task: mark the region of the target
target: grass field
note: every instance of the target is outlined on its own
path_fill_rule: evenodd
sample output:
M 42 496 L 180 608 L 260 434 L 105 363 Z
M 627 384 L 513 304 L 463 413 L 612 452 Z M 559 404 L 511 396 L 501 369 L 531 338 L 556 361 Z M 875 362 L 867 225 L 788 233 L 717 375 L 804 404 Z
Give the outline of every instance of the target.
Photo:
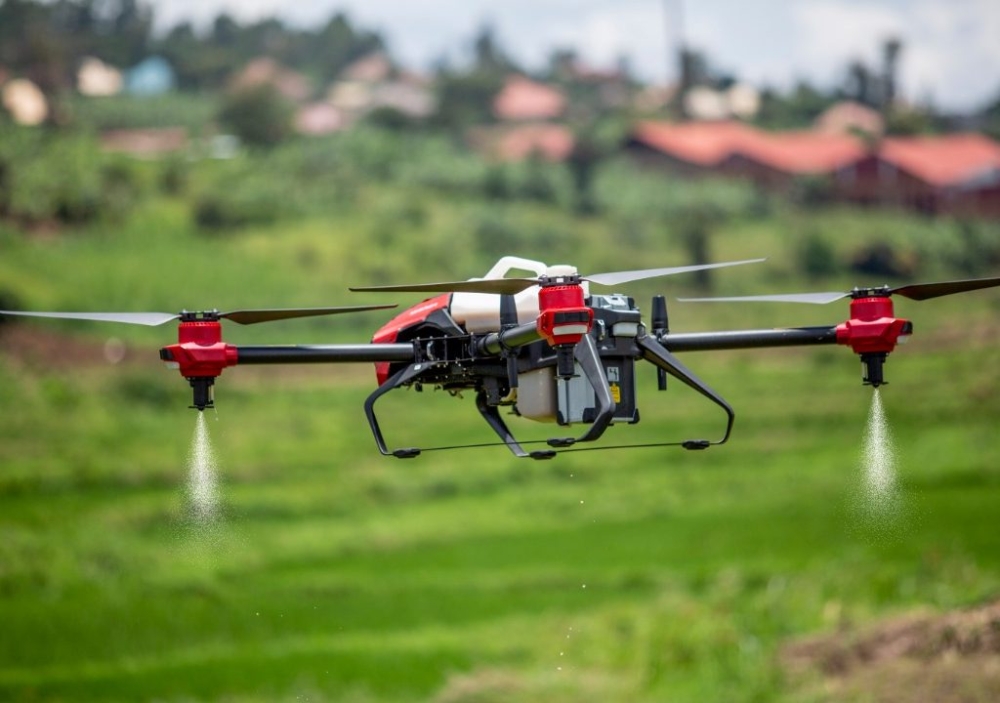
M 946 610 L 988 601 L 1000 593 L 1000 446 L 995 432 L 1000 409 L 1000 296 L 983 292 L 916 305 L 902 300 L 896 310 L 916 323 L 914 340 L 889 358 L 882 395 L 897 446 L 902 512 L 895 521 L 872 523 L 859 510 L 860 451 L 872 390 L 861 387 L 859 363 L 844 349 L 685 355 L 684 360 L 735 406 L 738 416 L 732 442 L 705 452 L 653 449 L 566 454 L 550 462 L 517 461 L 502 449 L 433 453 L 405 462 L 378 456 L 360 410 L 374 379 L 370 368 L 228 369 L 219 381 L 209 430 L 219 459 L 223 516 L 210 526 L 192 521 L 184 492 L 194 421 L 186 382 L 159 367 L 154 349 L 172 338 L 173 329 L 138 330 L 37 322 L 0 333 L 0 700 L 315 701 L 803 701 L 803 683 L 785 674 L 778 654 L 786 642 L 811 633 L 842 632 L 915 608 Z M 371 222 L 356 214 L 208 239 L 191 230 L 180 203 L 157 199 L 117 231 L 29 238 L 3 233 L 0 284 L 32 309 L 151 309 L 357 304 L 343 289 L 384 269 L 404 280 L 476 275 L 485 264 L 461 233 L 462 212 L 432 201 L 426 225 L 430 246 L 457 251 L 455 259 L 428 257 L 420 270 L 356 245 L 370 233 Z M 801 221 L 732 224 L 713 245 L 719 260 L 773 254 L 767 265 L 717 276 L 720 293 L 815 288 L 796 274 L 781 239 Z M 719 413 L 678 384 L 658 395 L 652 373 L 642 374 L 640 425 L 610 430 L 629 443 L 702 435 L 719 430 Z M 402 393 L 386 405 L 386 426 L 430 443 L 488 437 L 471 400 Z M 679 255 L 671 243 L 616 252 L 600 218 L 574 222 L 529 207 L 510 216 L 579 228 L 579 266 L 587 271 L 672 265 Z M 673 305 L 674 330 L 837 323 L 847 310 Z M 379 315 L 226 330 L 232 343 L 362 341 L 377 327 Z M 912 222 L 898 215 L 830 211 L 804 224 L 843 232 L 847 248 L 870 227 L 895 231 Z M 129 354 L 117 366 L 105 362 L 101 346 L 111 333 L 125 340 Z M 685 291 L 679 283 L 636 286 L 640 302 L 656 290 Z M 861 282 L 837 279 L 818 282 L 821 290 Z M 402 240 L 393 251 L 413 252 L 417 244 Z M 548 259 L 539 249 L 511 253 Z

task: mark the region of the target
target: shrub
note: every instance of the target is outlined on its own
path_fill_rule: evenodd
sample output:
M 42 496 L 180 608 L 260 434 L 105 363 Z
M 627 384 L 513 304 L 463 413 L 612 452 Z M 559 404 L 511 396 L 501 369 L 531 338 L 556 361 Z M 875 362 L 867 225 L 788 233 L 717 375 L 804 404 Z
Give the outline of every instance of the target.
M 855 272 L 866 275 L 894 278 L 908 277 L 914 274 L 915 264 L 911 257 L 903 257 L 889 244 L 885 242 L 876 242 L 871 244 L 865 245 L 856 250 L 851 258 L 850 269 Z
M 800 242 L 796 252 L 796 259 L 799 269 L 805 273 L 808 277 L 813 279 L 834 274 L 838 268 L 833 248 L 818 232 L 810 232 L 804 236 Z
M 262 84 L 234 92 L 227 97 L 219 113 L 219 120 L 231 129 L 241 140 L 250 145 L 267 147 L 277 145 L 291 135 L 294 106 L 281 95 L 273 85 Z
M 0 142 L 0 216 L 28 225 L 44 222 L 85 223 L 104 218 L 116 218 L 124 215 L 144 189 L 136 165 L 120 157 L 103 154 L 92 137 L 71 133 L 52 133 L 40 130 L 11 128 Z

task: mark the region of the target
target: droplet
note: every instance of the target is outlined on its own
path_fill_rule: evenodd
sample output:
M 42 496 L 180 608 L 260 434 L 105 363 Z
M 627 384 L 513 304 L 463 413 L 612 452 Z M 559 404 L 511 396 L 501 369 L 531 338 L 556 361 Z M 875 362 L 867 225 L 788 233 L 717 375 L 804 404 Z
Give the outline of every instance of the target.
M 189 468 L 188 495 L 194 520 L 199 523 L 209 523 L 217 517 L 218 502 L 216 484 L 216 475 L 217 463 L 203 412 L 198 412 L 196 425 L 189 455 Z
M 859 495 L 859 507 L 863 517 L 870 527 L 874 527 L 880 531 L 891 528 L 899 514 L 900 498 L 896 476 L 896 451 L 892 435 L 885 414 L 879 390 L 874 389 L 865 435 L 861 461 L 862 474 Z

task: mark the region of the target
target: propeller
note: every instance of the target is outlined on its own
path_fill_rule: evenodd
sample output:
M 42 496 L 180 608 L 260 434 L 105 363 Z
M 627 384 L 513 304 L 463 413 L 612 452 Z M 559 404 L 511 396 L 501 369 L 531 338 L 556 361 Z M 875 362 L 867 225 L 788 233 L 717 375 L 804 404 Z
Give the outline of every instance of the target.
M 958 293 L 1000 286 L 1000 277 L 912 284 L 892 288 L 886 287 L 870 289 L 857 289 L 847 292 L 828 292 L 709 298 L 679 298 L 683 302 L 782 302 L 816 304 L 825 304 L 848 297 L 884 296 L 899 295 L 917 301 L 921 301 Z
M 246 325 L 279 320 L 325 315 L 359 312 L 398 307 L 394 305 L 371 305 L 320 308 L 266 309 L 240 310 L 226 312 L 210 311 L 199 313 L 184 311 L 178 314 L 159 312 L 37 312 L 0 310 L 0 315 L 83 320 L 157 326 L 174 320 L 188 318 L 204 320 L 228 319 L 239 324 Z
M 512 295 L 539 284 L 539 278 L 501 278 L 497 279 L 481 279 L 408 285 L 396 285 L 348 288 L 354 292 L 461 292 Z M 761 262 L 766 259 L 754 259 L 740 261 L 711 264 L 602 273 L 579 278 L 599 285 L 610 286 L 648 278 Z

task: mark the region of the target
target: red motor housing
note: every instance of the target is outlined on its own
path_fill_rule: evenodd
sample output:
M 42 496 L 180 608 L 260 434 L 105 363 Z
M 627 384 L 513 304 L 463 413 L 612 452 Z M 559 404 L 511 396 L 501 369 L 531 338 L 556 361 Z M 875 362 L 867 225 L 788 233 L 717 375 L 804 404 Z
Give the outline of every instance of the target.
M 853 351 L 859 354 L 888 353 L 893 351 L 900 338 L 909 335 L 912 331 L 912 323 L 907 320 L 895 318 L 892 300 L 886 295 L 871 295 L 852 299 L 850 307 L 851 319 L 836 327 L 837 343 L 852 347 Z
M 163 348 L 160 353 L 161 359 L 173 368 L 177 368 L 185 378 L 200 377 L 218 377 L 225 367 L 235 365 L 238 361 L 237 348 L 222 342 L 221 323 L 218 321 L 184 321 L 179 324 L 178 343 Z
M 883 366 L 887 356 L 901 339 L 912 333 L 912 323 L 907 320 L 895 318 L 892 301 L 887 290 L 875 290 L 855 291 L 851 303 L 851 319 L 836 327 L 837 343 L 851 347 L 854 352 L 860 355 L 863 368 L 863 383 L 877 388 L 885 383 L 883 372 Z
M 238 364 L 238 349 L 222 341 L 221 324 L 219 320 L 205 319 L 182 319 L 178 333 L 178 343 L 160 349 L 160 358 L 171 368 L 177 368 L 190 383 L 194 394 L 194 408 L 201 410 L 214 405 L 212 390 L 214 379 L 220 375 L 225 367 Z
M 558 347 L 568 345 L 574 346 L 590 331 L 593 319 L 593 311 L 584 304 L 584 293 L 580 284 L 560 285 L 547 285 L 543 284 L 539 291 L 539 315 L 536 322 L 538 332 L 551 347 Z

